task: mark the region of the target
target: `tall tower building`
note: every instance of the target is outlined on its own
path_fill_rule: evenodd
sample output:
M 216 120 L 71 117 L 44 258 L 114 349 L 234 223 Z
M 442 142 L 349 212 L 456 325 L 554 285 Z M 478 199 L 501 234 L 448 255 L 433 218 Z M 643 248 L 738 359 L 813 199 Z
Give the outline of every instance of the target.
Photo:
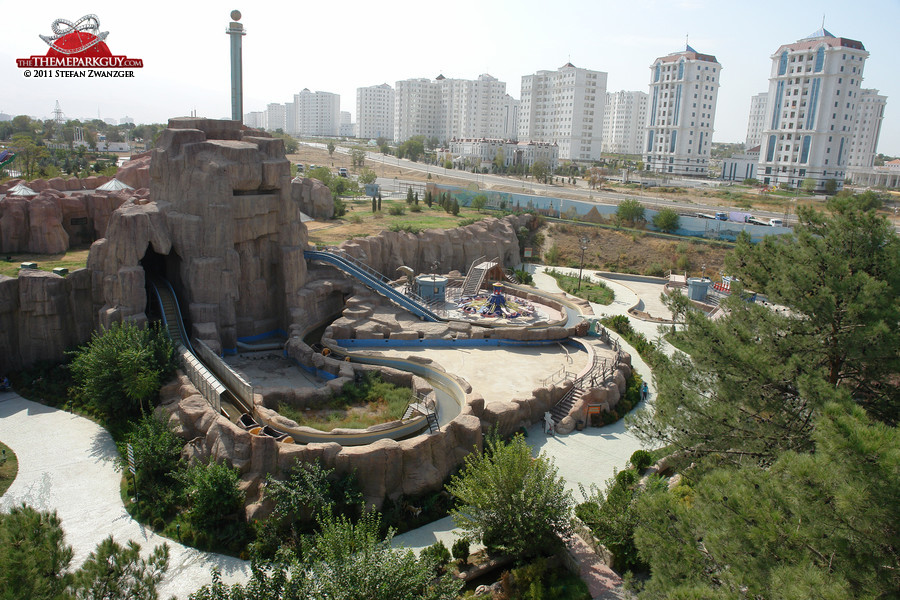
M 394 129 L 393 140 L 398 143 L 405 141 L 414 136 L 437 137 L 443 132 L 440 121 L 441 107 L 441 89 L 435 82 L 426 78 L 401 80 L 395 83 L 394 117 Z M 436 81 L 444 79 L 441 74 Z
M 286 107 L 284 104 L 272 103 L 267 104 L 266 117 L 266 128 L 271 131 L 275 131 L 281 129 L 283 133 L 286 128 L 285 124 L 286 120 Z
M 644 147 L 645 168 L 650 171 L 680 175 L 707 176 L 714 124 L 721 66 L 714 56 L 699 53 L 688 45 L 685 50 L 657 58 L 651 66 L 650 101 Z
M 299 93 L 294 95 L 295 112 L 297 121 L 296 126 L 297 134 L 305 136 L 338 136 L 340 131 L 340 95 L 328 92 L 320 91 L 312 92 L 306 88 Z
M 647 93 L 638 91 L 621 91 L 606 94 L 606 105 L 603 118 L 602 141 L 602 151 L 607 153 L 628 154 L 640 154 L 642 146 L 645 125 L 647 120 L 648 102 L 649 97 Z
M 606 102 L 607 73 L 578 68 L 569 62 L 555 71 L 542 71 L 522 77 L 518 135 L 519 141 L 534 141 L 558 144 L 560 159 L 579 160 L 599 159 L 601 155 L 603 118 Z
M 861 42 L 835 36 L 823 28 L 794 43 L 781 46 L 773 55 L 763 140 L 756 178 L 768 185 L 786 184 L 796 188 L 807 178 L 814 180 L 816 190 L 825 190 L 831 181 L 834 189 L 839 189 L 846 175 L 860 95 L 864 64 L 868 54 Z
M 887 97 L 879 94 L 877 89 L 860 89 L 854 122 L 852 140 L 850 146 L 850 154 L 847 166 L 855 168 L 869 168 L 874 166 L 874 159 L 876 154 Z
M 767 91 L 751 97 L 751 102 L 745 144 L 746 149 L 749 150 L 761 144 L 763 132 L 765 128 L 765 118 L 768 95 Z
M 357 88 L 357 103 L 356 108 L 357 130 L 357 137 L 368 140 L 382 137 L 388 139 L 392 138 L 394 134 L 394 105 L 395 91 L 387 83 L 373 86 Z

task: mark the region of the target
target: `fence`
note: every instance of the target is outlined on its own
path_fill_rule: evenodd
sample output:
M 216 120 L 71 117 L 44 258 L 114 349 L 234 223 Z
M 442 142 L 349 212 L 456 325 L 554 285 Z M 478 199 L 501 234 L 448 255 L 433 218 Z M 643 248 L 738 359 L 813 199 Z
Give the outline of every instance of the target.
M 217 412 L 221 412 L 221 397 L 226 391 L 225 387 L 219 381 L 204 365 L 199 359 L 179 343 L 176 350 L 182 366 L 191 382 L 198 390 L 201 394 Z
M 195 351 L 199 356 L 210 368 L 216 377 L 227 385 L 228 389 L 244 402 L 245 406 L 253 407 L 253 390 L 251 385 L 227 365 L 224 360 L 209 348 L 206 344 L 199 340 L 195 340 L 194 345 Z

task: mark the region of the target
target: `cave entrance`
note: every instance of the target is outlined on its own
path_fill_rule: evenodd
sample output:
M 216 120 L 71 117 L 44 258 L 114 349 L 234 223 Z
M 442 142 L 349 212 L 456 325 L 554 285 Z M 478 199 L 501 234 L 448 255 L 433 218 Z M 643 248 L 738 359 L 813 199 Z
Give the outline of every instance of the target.
M 190 323 L 181 275 L 181 267 L 182 259 L 177 253 L 163 254 L 157 253 L 149 243 L 147 249 L 139 263 L 144 269 L 146 274 L 157 276 L 169 282 L 174 290 L 176 295 L 186 331 L 190 331 Z M 148 294 L 147 315 L 150 320 L 158 320 L 161 315 L 155 296 L 151 295 L 148 276 L 147 292 Z

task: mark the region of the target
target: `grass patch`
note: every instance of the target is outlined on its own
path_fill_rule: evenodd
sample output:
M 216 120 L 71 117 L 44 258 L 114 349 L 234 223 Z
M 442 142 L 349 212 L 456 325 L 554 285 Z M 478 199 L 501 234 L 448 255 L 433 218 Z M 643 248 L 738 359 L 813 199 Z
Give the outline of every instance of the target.
M 60 267 L 67 268 L 70 272 L 86 266 L 89 248 L 71 249 L 61 254 L 8 254 L 0 257 L 0 274 L 12 277 L 18 277 L 19 266 L 23 262 L 34 262 L 38 264 L 38 270 L 49 271 Z
M 361 382 L 347 384 L 339 395 L 332 396 L 329 407 L 312 410 L 299 410 L 286 404 L 281 404 L 278 409 L 279 413 L 303 426 L 308 426 L 324 431 L 330 431 L 336 428 L 346 428 L 363 429 L 377 424 L 400 419 L 413 396 L 410 389 L 384 382 L 379 374 L 371 372 L 366 374 Z
M 8 446 L 0 442 L 0 497 L 6 492 L 17 476 L 18 464 L 16 455 Z
M 608 305 L 612 303 L 615 297 L 612 289 L 602 282 L 594 282 L 590 280 L 590 276 L 583 277 L 581 281 L 580 290 L 578 289 L 579 277 L 567 275 L 558 272 L 553 269 L 545 270 L 547 274 L 552 276 L 563 290 L 570 294 L 595 303 L 603 305 Z
M 338 244 L 351 238 L 375 235 L 386 229 L 396 231 L 419 232 L 428 229 L 451 229 L 470 224 L 483 219 L 487 216 L 467 207 L 460 207 L 459 215 L 455 216 L 446 212 L 436 204 L 429 208 L 420 202 L 419 207 L 422 212 L 412 212 L 412 208 L 406 204 L 405 200 L 383 200 L 382 210 L 375 213 L 371 212 L 371 197 L 358 200 L 348 201 L 348 212 L 346 217 L 332 221 L 333 225 L 319 229 L 310 230 L 309 238 L 312 243 L 325 246 Z

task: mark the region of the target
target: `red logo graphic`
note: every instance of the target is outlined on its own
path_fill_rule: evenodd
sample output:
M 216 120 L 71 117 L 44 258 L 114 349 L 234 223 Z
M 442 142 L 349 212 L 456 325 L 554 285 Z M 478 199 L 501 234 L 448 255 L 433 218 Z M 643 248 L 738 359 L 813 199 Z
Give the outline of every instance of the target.
M 95 15 L 88 14 L 74 22 L 63 19 L 57 19 L 51 24 L 52 35 L 39 35 L 51 47 L 45 56 L 33 55 L 29 58 L 17 59 L 17 67 L 24 68 L 143 68 L 143 60 L 120 55 L 113 55 L 105 42 L 109 32 L 100 32 L 99 18 Z

